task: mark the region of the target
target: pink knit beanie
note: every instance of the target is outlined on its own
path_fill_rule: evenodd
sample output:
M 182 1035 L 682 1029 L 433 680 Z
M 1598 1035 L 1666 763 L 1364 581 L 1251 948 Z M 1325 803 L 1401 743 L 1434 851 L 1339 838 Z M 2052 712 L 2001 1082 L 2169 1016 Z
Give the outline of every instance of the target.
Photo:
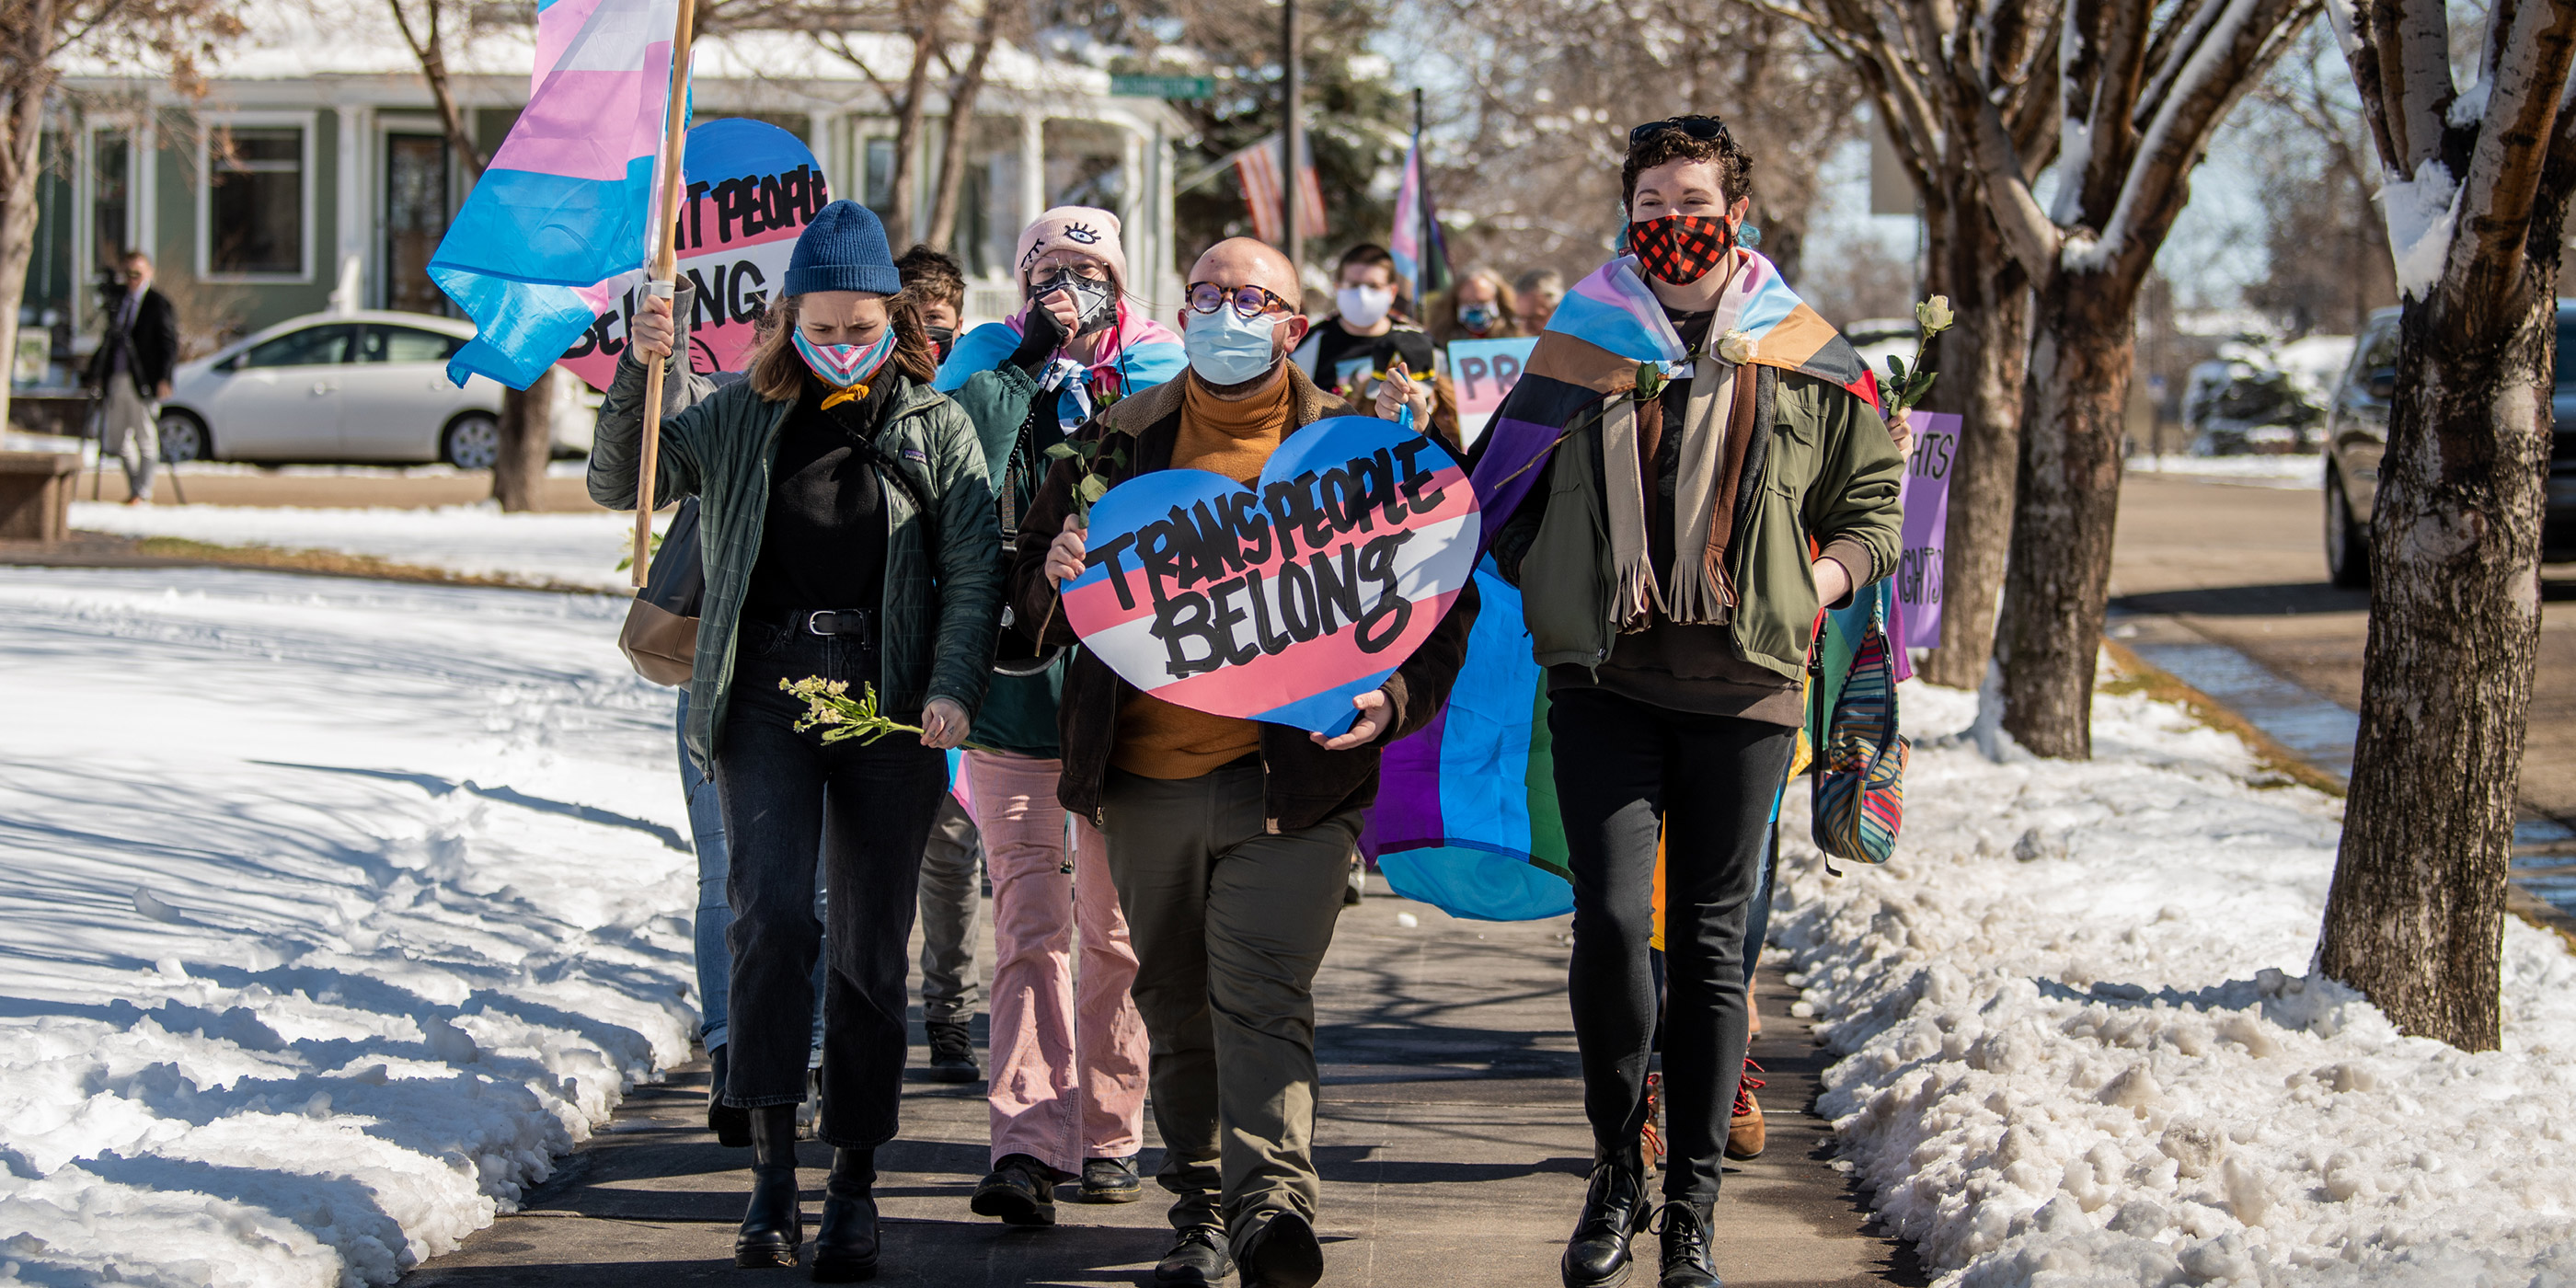
M 1020 233 L 1015 260 L 1018 283 L 1024 293 L 1030 284 L 1032 267 L 1040 256 L 1058 249 L 1077 251 L 1099 259 L 1106 265 L 1113 284 L 1123 293 L 1127 288 L 1128 264 L 1120 239 L 1120 220 L 1110 211 L 1083 206 L 1060 206 L 1045 211 Z

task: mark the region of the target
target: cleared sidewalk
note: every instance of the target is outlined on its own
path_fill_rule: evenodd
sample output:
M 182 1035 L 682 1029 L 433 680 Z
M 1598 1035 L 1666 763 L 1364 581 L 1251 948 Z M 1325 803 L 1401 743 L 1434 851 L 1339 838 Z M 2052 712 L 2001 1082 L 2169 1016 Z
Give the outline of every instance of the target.
M 1467 923 L 1380 893 L 1346 912 L 1319 986 L 1319 1043 L 1325 1083 L 1316 1134 L 1329 1285 L 1549 1285 L 1582 1194 L 1589 1154 L 1564 988 L 1568 923 Z M 723 1149 L 703 1129 L 704 1066 L 632 1095 L 617 1118 L 525 1206 L 402 1281 L 407 1287 L 501 1285 L 619 1288 L 702 1282 L 805 1282 L 805 1272 L 738 1272 L 729 1262 L 734 1225 L 742 1211 L 748 1151 Z M 1115 1285 L 1145 1282 L 1169 1238 L 1158 1188 L 1130 1206 L 1059 1203 L 1059 1227 L 1017 1231 L 966 1211 L 972 1185 L 988 1167 L 983 1086 L 945 1087 L 915 1079 L 907 1089 L 903 1138 L 879 1153 L 887 1248 L 879 1282 L 892 1285 Z M 1769 1071 L 1770 1146 L 1763 1159 L 1732 1165 L 1717 1216 L 1718 1267 L 1730 1286 L 1924 1284 L 1909 1248 L 1866 1231 L 1866 1205 L 1829 1163 L 1830 1128 L 1806 1114 L 1822 1059 L 1775 968 L 1761 981 L 1766 1030 L 1754 1053 Z M 809 1240 L 829 1151 L 809 1142 L 804 1155 Z M 1652 1283 L 1651 1236 L 1638 1280 Z

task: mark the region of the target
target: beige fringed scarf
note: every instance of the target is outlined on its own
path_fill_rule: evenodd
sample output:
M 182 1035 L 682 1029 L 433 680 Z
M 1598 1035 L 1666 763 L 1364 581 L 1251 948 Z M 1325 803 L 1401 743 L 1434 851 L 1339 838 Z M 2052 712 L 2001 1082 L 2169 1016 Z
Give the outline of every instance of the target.
M 1640 404 L 1630 393 L 1618 393 L 1604 417 L 1602 446 L 1619 621 L 1623 634 L 1643 630 L 1651 623 L 1650 609 L 1682 624 L 1724 624 L 1730 620 L 1737 597 L 1727 565 L 1736 497 L 1752 426 L 1756 378 L 1748 369 L 1711 355 L 1697 359 L 1684 415 L 1674 514 L 1648 516 L 1646 477 L 1664 431 L 1660 404 Z M 1674 565 L 1659 578 L 1651 565 L 1648 522 L 1674 523 Z

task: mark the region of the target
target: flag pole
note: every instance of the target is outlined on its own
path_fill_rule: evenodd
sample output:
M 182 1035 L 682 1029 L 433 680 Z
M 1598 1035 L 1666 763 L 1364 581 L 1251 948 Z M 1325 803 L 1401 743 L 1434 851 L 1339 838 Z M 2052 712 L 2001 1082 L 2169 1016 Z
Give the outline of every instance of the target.
M 665 114 L 660 212 L 648 274 L 648 290 L 653 297 L 675 300 L 677 206 L 683 189 L 684 123 L 687 106 L 694 0 L 679 0 L 672 51 L 669 97 Z M 669 359 L 650 362 L 647 373 L 631 566 L 632 584 L 639 589 L 646 585 L 650 561 L 652 516 L 655 510 L 660 425 L 664 403 L 664 387 Z
M 1427 297 L 1432 279 L 1430 260 L 1434 247 L 1431 224 L 1427 168 L 1422 150 L 1422 134 L 1424 118 L 1424 90 L 1418 86 L 1412 90 L 1414 114 L 1412 142 L 1412 164 L 1415 170 L 1416 200 L 1416 217 L 1419 222 L 1413 307 L 1420 318 L 1427 320 L 1430 314 Z

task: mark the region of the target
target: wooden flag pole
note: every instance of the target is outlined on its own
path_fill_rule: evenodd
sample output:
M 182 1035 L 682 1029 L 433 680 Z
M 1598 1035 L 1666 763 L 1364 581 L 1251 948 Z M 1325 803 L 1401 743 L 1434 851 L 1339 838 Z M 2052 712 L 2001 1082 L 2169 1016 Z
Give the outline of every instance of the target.
M 669 98 L 666 108 L 662 165 L 662 196 L 648 276 L 651 295 L 675 300 L 677 216 L 683 185 L 684 133 L 694 20 L 694 0 L 679 0 L 672 52 Z M 655 510 L 659 439 L 668 359 L 653 362 L 647 367 L 645 401 L 631 566 L 634 587 L 646 586 L 650 563 L 652 517 Z

